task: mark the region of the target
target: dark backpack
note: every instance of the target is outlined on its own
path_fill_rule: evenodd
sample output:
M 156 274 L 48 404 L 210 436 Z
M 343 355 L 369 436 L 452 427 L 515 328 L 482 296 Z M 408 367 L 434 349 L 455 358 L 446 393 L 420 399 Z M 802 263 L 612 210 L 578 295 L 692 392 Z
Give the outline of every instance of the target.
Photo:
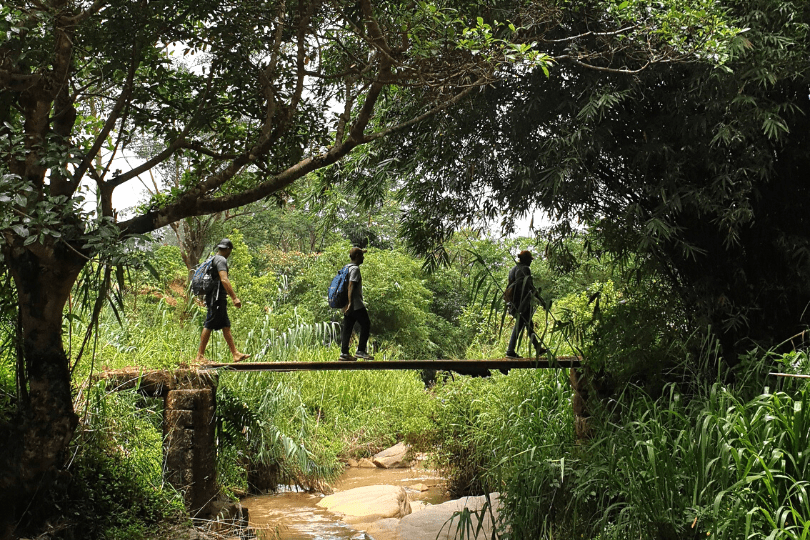
M 328 300 L 330 307 L 338 309 L 345 307 L 348 303 L 348 294 L 349 268 L 357 265 L 349 264 L 338 271 L 337 275 L 333 279 L 328 289 Z
M 191 294 L 200 297 L 204 297 L 211 293 L 216 285 L 218 280 L 214 278 L 211 271 L 211 267 L 214 256 L 212 256 L 204 262 L 198 265 L 195 269 L 189 287 Z

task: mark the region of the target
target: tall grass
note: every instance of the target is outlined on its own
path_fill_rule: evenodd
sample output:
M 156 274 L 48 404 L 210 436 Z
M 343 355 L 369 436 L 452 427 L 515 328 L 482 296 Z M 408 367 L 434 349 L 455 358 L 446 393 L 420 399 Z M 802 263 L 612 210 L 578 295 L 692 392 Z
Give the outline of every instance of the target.
M 437 402 L 427 443 L 428 447 L 434 450 L 437 462 L 449 480 L 451 490 L 457 494 L 483 493 L 489 491 L 501 491 L 509 478 L 516 474 L 520 462 L 527 453 L 539 459 L 548 456 L 560 456 L 562 448 L 573 444 L 573 422 L 570 387 L 567 382 L 567 370 L 514 370 L 506 376 L 496 374 L 489 378 L 460 377 L 449 379 L 435 389 Z
M 344 458 L 368 456 L 403 438 L 426 428 L 428 411 L 432 410 L 432 403 L 417 372 L 341 372 L 328 371 L 288 373 L 223 373 L 220 378 L 218 413 L 226 422 L 225 430 L 233 435 L 234 445 L 245 450 L 253 462 L 280 467 L 280 481 L 318 488 L 321 481 L 331 481 L 342 471 Z M 314 360 L 335 359 L 336 349 L 299 351 L 299 357 Z
M 507 506 L 513 538 L 566 538 L 577 537 L 607 539 L 646 538 L 795 539 L 810 538 L 810 505 L 808 501 L 810 446 L 810 390 L 804 386 L 790 393 L 765 391 L 751 398 L 733 388 L 717 382 L 698 395 L 683 396 L 673 384 L 657 400 L 630 386 L 595 425 L 595 438 L 583 447 L 572 447 L 555 459 L 527 452 L 507 484 Z

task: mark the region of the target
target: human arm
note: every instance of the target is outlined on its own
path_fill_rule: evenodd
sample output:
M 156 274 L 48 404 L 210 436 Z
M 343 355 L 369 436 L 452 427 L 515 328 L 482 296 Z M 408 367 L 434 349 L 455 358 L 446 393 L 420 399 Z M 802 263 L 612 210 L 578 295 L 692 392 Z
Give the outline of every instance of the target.
M 349 281 L 348 286 L 347 292 L 348 300 L 347 304 L 343 309 L 343 314 L 348 313 L 352 306 L 352 299 L 354 283 L 355 282 Z
M 240 308 L 242 304 L 240 300 L 236 295 L 232 285 L 228 277 L 228 273 L 223 270 L 219 270 L 219 276 L 220 280 L 226 292 L 232 300 L 235 307 Z

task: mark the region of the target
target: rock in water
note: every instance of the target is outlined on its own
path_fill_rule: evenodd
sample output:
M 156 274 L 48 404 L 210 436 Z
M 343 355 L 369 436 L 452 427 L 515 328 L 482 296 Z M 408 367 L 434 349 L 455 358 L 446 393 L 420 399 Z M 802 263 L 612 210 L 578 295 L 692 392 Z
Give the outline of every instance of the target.
M 401 518 L 411 513 L 410 505 L 405 489 L 399 486 L 376 485 L 352 489 L 334 494 L 323 498 L 317 505 L 332 512 L 344 514 L 343 520 L 349 523 L 367 523 L 388 518 Z
M 466 508 L 472 512 L 481 510 L 487 501 L 485 496 L 468 497 L 426 507 L 415 514 L 407 515 L 401 520 L 397 531 L 399 540 L 453 540 L 457 538 L 472 538 L 478 526 L 479 518 L 474 514 L 470 514 L 468 526 L 461 525 L 464 530 L 463 534 L 458 534 L 460 517 L 452 515 Z M 494 493 L 489 496 L 492 506 L 484 512 L 483 529 L 476 538 L 491 538 L 493 526 L 491 512 L 497 520 L 499 504 L 499 493 Z
M 394 446 L 380 452 L 373 457 L 372 460 L 375 465 L 382 468 L 405 468 L 409 466 L 404 460 L 406 453 L 410 450 L 409 446 L 401 442 Z

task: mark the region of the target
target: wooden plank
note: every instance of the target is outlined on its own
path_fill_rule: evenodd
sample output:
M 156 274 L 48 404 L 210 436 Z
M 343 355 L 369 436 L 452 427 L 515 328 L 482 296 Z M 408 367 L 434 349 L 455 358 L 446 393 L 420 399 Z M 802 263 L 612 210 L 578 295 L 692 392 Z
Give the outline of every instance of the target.
M 506 358 L 485 360 L 430 360 L 346 361 L 314 362 L 251 362 L 229 363 L 212 363 L 201 365 L 199 369 L 212 369 L 230 371 L 267 371 L 278 372 L 301 371 L 346 371 L 369 370 L 417 370 L 428 369 L 463 372 L 467 371 L 474 372 L 482 370 L 515 369 L 550 369 L 581 367 L 581 360 L 577 357 L 560 357 L 550 363 L 548 359 L 510 359 Z

